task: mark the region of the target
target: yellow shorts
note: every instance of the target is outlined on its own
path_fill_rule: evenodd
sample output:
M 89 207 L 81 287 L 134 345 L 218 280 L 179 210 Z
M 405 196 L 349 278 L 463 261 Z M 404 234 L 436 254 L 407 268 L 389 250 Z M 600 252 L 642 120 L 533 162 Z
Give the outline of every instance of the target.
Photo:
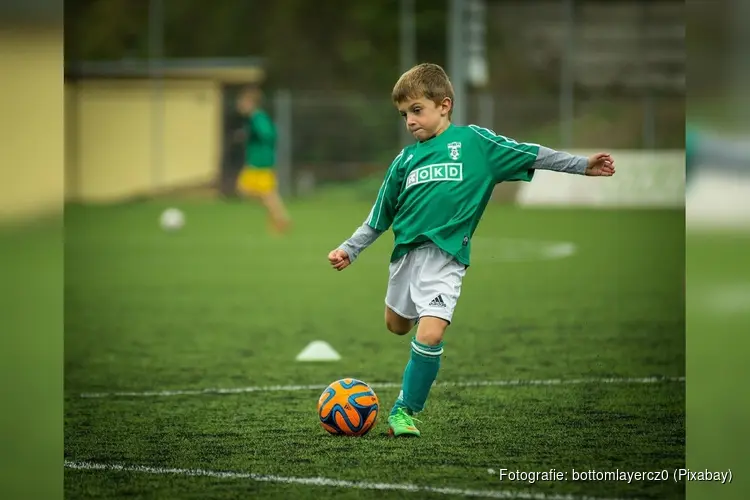
M 276 176 L 274 170 L 270 168 L 243 168 L 238 177 L 237 182 L 237 188 L 240 193 L 251 195 L 260 195 L 267 194 L 276 190 L 277 185 Z

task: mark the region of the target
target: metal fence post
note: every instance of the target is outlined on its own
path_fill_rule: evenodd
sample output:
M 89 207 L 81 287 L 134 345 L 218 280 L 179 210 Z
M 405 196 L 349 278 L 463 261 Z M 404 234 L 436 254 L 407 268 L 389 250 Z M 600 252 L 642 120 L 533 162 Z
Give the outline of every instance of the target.
M 452 114 L 452 121 L 459 125 L 465 125 L 467 116 L 466 87 L 467 68 L 465 30 L 465 5 L 463 0 L 450 0 L 449 4 L 448 19 L 448 71 L 453 86 L 456 105 Z
M 274 114 L 277 131 L 277 173 L 279 185 L 279 191 L 282 196 L 288 196 L 294 194 L 294 179 L 293 156 L 292 148 L 293 142 L 292 96 L 290 90 L 279 90 L 274 95 Z
M 563 14 L 565 22 L 565 36 L 560 79 L 559 111 L 560 125 L 560 134 L 561 148 L 572 148 L 573 140 L 574 98 L 574 89 L 575 79 L 573 63 L 573 59 L 575 51 L 574 41 L 575 33 L 575 0 L 562 0 Z
M 655 99 L 651 91 L 648 91 L 643 99 L 643 109 L 642 146 L 646 149 L 651 150 L 656 148 L 656 120 Z
M 163 0 L 150 0 L 148 16 L 148 54 L 149 76 L 151 83 L 151 185 L 152 190 L 157 190 L 161 188 L 164 181 L 164 130 L 165 98 L 163 68 L 164 60 L 164 7 Z
M 400 0 L 399 4 L 400 50 L 400 67 L 402 73 L 407 71 L 417 63 L 416 29 L 415 4 L 415 0 Z M 399 124 L 399 132 L 402 146 L 405 146 L 413 142 L 413 138 L 401 121 Z

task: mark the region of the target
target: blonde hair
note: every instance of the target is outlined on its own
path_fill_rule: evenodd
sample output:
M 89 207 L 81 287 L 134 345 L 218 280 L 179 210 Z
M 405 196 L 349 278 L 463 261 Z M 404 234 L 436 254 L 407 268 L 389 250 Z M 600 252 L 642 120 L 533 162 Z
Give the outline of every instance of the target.
M 393 103 L 397 105 L 408 100 L 425 98 L 431 100 L 438 106 L 445 98 L 450 98 L 452 105 L 454 100 L 454 93 L 452 85 L 446 73 L 442 67 L 436 64 L 430 63 L 423 63 L 413 67 L 401 75 L 393 88 L 391 96 Z M 451 106 L 451 110 L 448 117 L 452 114 L 453 106 Z
M 263 94 L 261 89 L 258 85 L 250 84 L 251 85 L 246 85 L 240 88 L 238 95 L 239 98 L 251 98 L 258 101 L 262 98 Z

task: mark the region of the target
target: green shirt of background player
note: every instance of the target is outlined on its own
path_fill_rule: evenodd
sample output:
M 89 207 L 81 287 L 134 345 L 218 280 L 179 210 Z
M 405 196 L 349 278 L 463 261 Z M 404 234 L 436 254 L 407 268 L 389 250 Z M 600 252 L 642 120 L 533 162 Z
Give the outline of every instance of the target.
M 608 153 L 600 153 L 587 158 L 556 151 L 536 144 L 520 143 L 477 125 L 459 126 L 451 124 L 451 113 L 454 106 L 452 85 L 441 66 L 422 63 L 403 74 L 392 91 L 392 99 L 417 142 L 403 149 L 396 157 L 388 169 L 374 205 L 364 224 L 346 241 L 327 255 L 330 263 L 336 270 L 343 270 L 353 262 L 361 252 L 389 228 L 393 230 L 395 243 L 391 258 L 386 296 L 385 323 L 391 332 L 401 335 L 409 333 L 417 322 L 417 332 L 411 343 L 411 356 L 404 372 L 402 389 L 388 419 L 390 431 L 395 436 L 420 436 L 411 415 L 422 410 L 439 368 L 445 330 L 449 326 L 461 289 L 462 281 L 470 262 L 471 240 L 497 183 L 508 181 L 531 181 L 537 168 L 590 176 L 611 176 L 615 174 L 614 161 Z
M 274 169 L 276 162 L 276 129 L 269 115 L 263 109 L 255 109 L 247 119 L 245 125 L 246 136 L 247 136 L 245 157 L 246 161 L 246 165 L 261 169 Z
M 278 192 L 277 179 L 275 172 L 276 160 L 276 129 L 269 115 L 260 107 L 261 93 L 260 88 L 250 86 L 242 89 L 237 100 L 237 109 L 246 119 L 244 128 L 245 144 L 245 165 L 237 180 L 237 189 L 240 194 L 260 199 L 266 208 L 273 228 L 280 233 L 288 228 L 290 220 L 282 200 Z

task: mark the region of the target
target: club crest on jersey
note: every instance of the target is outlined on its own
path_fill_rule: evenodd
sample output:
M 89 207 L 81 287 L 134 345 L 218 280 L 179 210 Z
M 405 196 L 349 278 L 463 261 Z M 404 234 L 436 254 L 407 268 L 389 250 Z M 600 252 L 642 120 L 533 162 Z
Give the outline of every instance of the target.
M 449 143 L 447 146 L 449 150 L 449 155 L 452 160 L 456 160 L 459 158 L 460 154 L 461 142 L 454 141 L 454 142 Z

